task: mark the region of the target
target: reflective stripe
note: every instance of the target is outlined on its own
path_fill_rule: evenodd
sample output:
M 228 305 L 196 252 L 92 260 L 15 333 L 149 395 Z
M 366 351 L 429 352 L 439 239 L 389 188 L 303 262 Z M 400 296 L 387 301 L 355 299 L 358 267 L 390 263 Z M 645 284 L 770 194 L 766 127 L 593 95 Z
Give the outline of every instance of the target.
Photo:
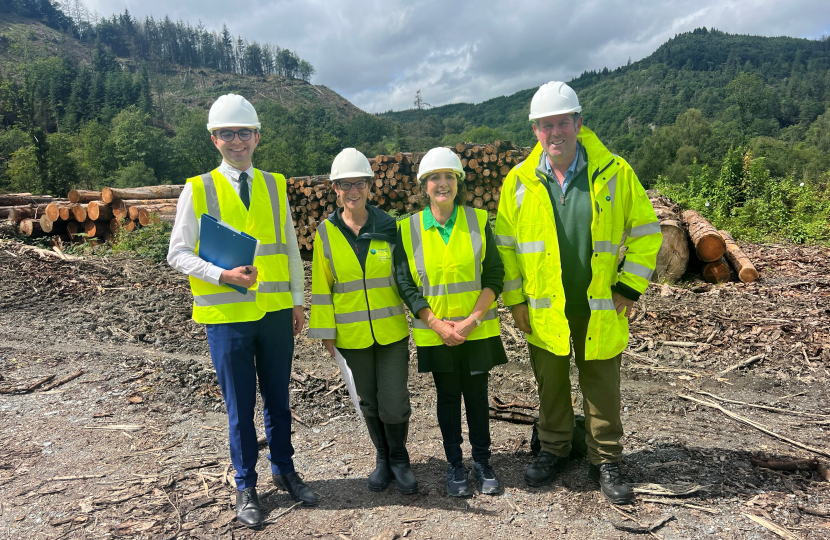
M 515 197 L 516 199 L 517 211 L 521 209 L 526 188 L 524 184 L 517 178 L 516 183 L 517 181 Z
M 496 245 L 499 246 L 506 246 L 511 247 L 515 246 L 516 241 L 515 236 L 503 235 L 495 235 Z
M 201 307 L 223 305 L 236 303 L 255 302 L 256 300 L 256 291 L 249 291 L 244 295 L 236 291 L 232 291 L 214 294 L 194 296 L 195 305 Z
M 317 233 L 318 233 L 323 243 L 323 249 L 325 258 L 329 261 L 330 268 L 335 281 L 337 281 L 337 274 L 335 268 L 334 262 L 332 257 L 331 248 L 328 235 L 327 227 L 327 223 L 325 220 L 317 229 Z
M 308 331 L 307 337 L 311 339 L 336 339 L 336 328 L 310 328 Z
M 311 294 L 311 305 L 333 305 L 333 300 L 331 294 Z
M 483 322 L 499 318 L 497 308 L 491 308 L 485 315 L 481 320 Z M 413 327 L 417 329 L 429 329 L 429 326 L 419 318 L 413 319 Z M 447 320 L 454 321 L 463 321 L 468 317 L 459 316 L 447 318 Z
M 204 187 L 208 212 L 209 215 L 221 221 L 221 215 L 216 187 L 211 173 L 206 173 L 201 175 Z
M 610 241 L 596 241 L 594 251 L 596 253 L 617 253 L 619 249 L 619 244 L 615 244 Z
M 280 221 L 280 206 L 281 202 L 275 177 L 270 172 L 260 171 L 262 174 L 269 193 L 270 202 L 271 202 L 276 244 L 281 245 L 283 250 L 282 253 L 287 253 L 287 245 L 281 241 L 282 235 L 281 236 L 282 225 Z
M 516 253 L 519 254 L 540 253 L 544 252 L 545 248 L 545 243 L 543 239 L 539 241 L 525 242 L 519 242 L 516 247 Z
M 475 281 L 469 281 L 446 284 L 441 284 L 429 287 L 418 286 L 418 291 L 425 296 L 441 296 L 449 294 L 457 294 L 470 292 L 474 292 L 480 290 L 480 286 Z
M 612 299 L 589 299 L 588 301 L 590 309 L 593 311 L 604 310 L 616 310 Z
M 529 305 L 532 309 L 546 309 L 552 307 L 552 300 L 549 298 L 536 298 L 526 297 Z
M 347 313 L 335 313 L 335 322 L 337 325 L 361 322 L 369 322 L 370 320 L 377 320 L 394 316 L 405 314 L 403 304 L 395 306 L 375 309 L 368 312 L 364 310 Z
M 627 260 L 626 260 L 623 267 L 623 271 L 633 274 L 648 280 L 650 279 L 653 273 L 653 269 L 651 269 L 643 265 Z
M 616 195 L 617 176 L 616 174 L 608 181 L 607 186 L 609 190 L 610 198 L 611 208 L 612 214 L 615 201 Z
M 426 272 L 425 260 L 423 248 L 421 225 L 421 212 L 410 218 L 410 228 L 413 251 L 413 256 L 416 269 L 423 286 L 429 288 L 429 279 Z
M 257 249 L 256 256 L 263 256 L 283 254 L 287 254 L 287 244 L 279 243 L 273 243 L 263 244 L 261 243 Z
M 658 221 L 648 223 L 631 228 L 628 232 L 628 237 L 640 237 L 662 232 Z
M 463 208 L 465 212 L 474 255 L 474 265 L 476 290 L 481 290 L 481 269 L 483 254 L 483 241 L 482 232 L 476 215 L 475 208 L 464 206 Z
M 334 283 L 333 288 L 333 292 L 337 294 L 342 294 L 359 291 L 363 290 L 363 280 L 359 279 L 346 282 L 338 282 Z
M 257 292 L 264 293 L 281 293 L 290 292 L 290 286 L 289 282 L 265 281 L 261 281 L 257 288 Z
M 365 279 L 365 286 L 366 290 L 381 288 L 391 287 L 395 287 L 395 283 L 390 274 L 390 277 L 384 277 Z
M 516 290 L 521 289 L 523 284 L 523 277 L 519 277 L 514 279 L 504 282 L 503 290 L 502 293 L 509 292 Z

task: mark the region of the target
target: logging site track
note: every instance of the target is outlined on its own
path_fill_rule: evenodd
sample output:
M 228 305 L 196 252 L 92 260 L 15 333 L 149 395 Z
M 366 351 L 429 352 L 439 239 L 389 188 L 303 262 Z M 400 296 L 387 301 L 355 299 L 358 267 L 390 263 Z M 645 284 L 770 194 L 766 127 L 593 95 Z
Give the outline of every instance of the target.
M 826 467 L 830 453 L 830 277 L 828 248 L 770 245 L 744 245 L 761 274 L 759 282 L 713 286 L 691 281 L 675 286 L 653 284 L 641 300 L 631 326 L 631 344 L 623 359 L 624 474 L 637 488 L 633 506 L 609 506 L 587 475 L 587 460 L 575 460 L 548 488 L 528 488 L 523 481 L 523 469 L 532 459 L 528 442 L 537 397 L 523 337 L 502 309 L 502 336 L 511 361 L 491 373 L 493 464 L 507 488 L 504 495 L 454 499 L 445 495 L 445 460 L 435 413 L 435 394 L 431 376 L 417 373 L 413 350 L 410 381 L 413 410 L 409 448 L 420 487 L 417 495 L 367 491 L 364 479 L 373 466 L 374 452 L 331 360 L 318 342 L 298 336 L 291 386 L 297 468 L 321 498 L 317 509 L 297 508 L 284 492 L 272 491 L 264 449 L 261 454 L 259 491 L 268 522 L 259 530 L 242 529 L 234 519 L 226 416 L 209 358 L 204 328 L 189 320 L 191 301 L 187 280 L 167 267 L 129 258 L 66 259 L 11 241 L 0 243 L 0 538 L 226 538 L 439 539 L 516 538 L 635 538 L 638 532 L 661 539 L 715 539 L 830 538 L 830 484 Z M 575 408 L 581 410 L 581 395 L 572 370 Z

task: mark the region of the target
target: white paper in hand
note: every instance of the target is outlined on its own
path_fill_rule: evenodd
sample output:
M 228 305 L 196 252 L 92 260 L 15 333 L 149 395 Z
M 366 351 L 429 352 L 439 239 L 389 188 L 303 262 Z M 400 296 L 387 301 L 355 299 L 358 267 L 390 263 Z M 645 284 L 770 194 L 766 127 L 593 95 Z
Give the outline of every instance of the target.
M 362 420 L 363 416 L 359 404 L 359 399 L 357 393 L 352 373 L 345 359 L 337 348 L 334 348 L 336 362 L 338 365 L 344 381 L 354 406 L 358 415 Z

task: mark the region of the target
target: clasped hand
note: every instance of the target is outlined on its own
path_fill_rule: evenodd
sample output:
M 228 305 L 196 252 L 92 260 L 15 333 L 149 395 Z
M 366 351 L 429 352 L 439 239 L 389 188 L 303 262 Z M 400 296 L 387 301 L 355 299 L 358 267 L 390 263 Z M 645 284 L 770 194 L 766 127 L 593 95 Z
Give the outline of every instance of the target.
M 456 346 L 461 344 L 466 340 L 466 336 L 459 333 L 459 327 L 463 321 L 459 322 L 437 319 L 436 317 L 430 324 L 430 328 L 440 336 L 444 345 L 451 346 Z

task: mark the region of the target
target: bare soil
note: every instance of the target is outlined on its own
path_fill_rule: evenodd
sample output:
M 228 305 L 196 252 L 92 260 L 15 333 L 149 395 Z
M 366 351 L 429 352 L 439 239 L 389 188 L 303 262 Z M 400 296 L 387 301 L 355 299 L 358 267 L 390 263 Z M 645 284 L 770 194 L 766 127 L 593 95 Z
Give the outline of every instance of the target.
M 763 518 L 803 540 L 830 538 L 830 518 L 814 515 L 830 511 L 830 483 L 809 467 L 789 472 L 753 466 L 752 459 L 830 459 L 830 404 L 827 381 L 830 368 L 830 249 L 777 245 L 744 245 L 763 277 L 757 283 L 711 286 L 691 281 L 676 287 L 653 284 L 640 302 L 631 327 L 632 341 L 623 361 L 624 472 L 631 483 L 671 484 L 693 493 L 681 497 L 638 493 L 634 506 L 611 507 L 587 477 L 587 460 L 576 460 L 549 488 L 527 488 L 522 470 L 531 460 L 528 425 L 492 419 L 494 466 L 506 486 L 505 495 L 453 499 L 444 492 L 445 466 L 431 376 L 416 373 L 413 348 L 410 381 L 413 409 L 410 449 L 420 489 L 417 495 L 368 492 L 364 481 L 375 460 L 372 445 L 345 392 L 335 365 L 318 342 L 298 336 L 291 389 L 297 468 L 321 497 L 317 509 L 296 508 L 285 492 L 273 491 L 264 449 L 261 454 L 259 490 L 268 521 L 260 530 L 243 529 L 234 521 L 226 416 L 210 361 L 203 328 L 189 320 L 191 300 L 186 279 L 165 266 L 127 258 L 57 259 L 10 241 L 0 241 L 0 393 L 0 538 L 385 538 L 441 539 L 514 538 L 518 536 L 612 539 L 643 536 L 615 528 L 646 526 L 671 518 L 651 535 L 661 538 L 771 539 L 780 537 L 748 516 Z M 524 339 L 503 310 L 503 339 L 511 361 L 491 373 L 490 394 L 503 402 L 538 403 Z M 766 434 L 711 407 L 679 397 L 682 393 L 764 425 L 774 434 Z M 573 370 L 574 406 L 581 409 L 581 397 Z M 83 374 L 49 390 L 49 386 L 81 370 Z M 776 408 L 772 410 L 721 401 L 717 398 Z M 779 438 L 785 437 L 814 449 L 802 449 Z M 746 367 L 723 371 L 756 356 Z M 511 408 L 514 412 L 535 415 L 534 410 Z

